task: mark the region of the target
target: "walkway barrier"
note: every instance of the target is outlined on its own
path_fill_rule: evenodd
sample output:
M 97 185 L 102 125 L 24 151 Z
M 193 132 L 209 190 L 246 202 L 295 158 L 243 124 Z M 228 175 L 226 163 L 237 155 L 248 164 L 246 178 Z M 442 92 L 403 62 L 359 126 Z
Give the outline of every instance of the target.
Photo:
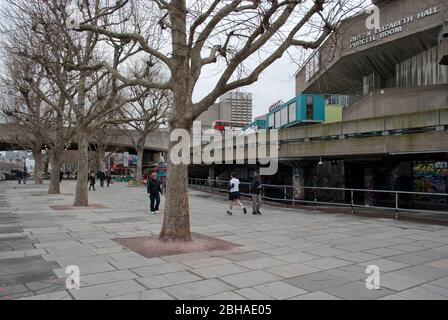
M 351 208 L 351 213 L 354 214 L 357 208 L 392 210 L 395 214 L 395 218 L 398 219 L 400 212 L 431 213 L 448 215 L 448 193 L 433 193 L 402 191 L 361 189 L 345 188 L 319 187 L 306 186 L 298 187 L 287 185 L 276 185 L 262 184 L 262 200 L 291 207 L 305 205 L 309 205 L 313 206 L 316 212 L 320 206 L 335 206 Z M 189 186 L 204 191 L 209 192 L 228 193 L 229 181 L 203 179 L 193 178 L 189 178 Z M 240 194 L 244 196 L 250 197 L 250 183 L 244 182 L 240 182 Z M 426 207 L 434 207 L 429 209 Z

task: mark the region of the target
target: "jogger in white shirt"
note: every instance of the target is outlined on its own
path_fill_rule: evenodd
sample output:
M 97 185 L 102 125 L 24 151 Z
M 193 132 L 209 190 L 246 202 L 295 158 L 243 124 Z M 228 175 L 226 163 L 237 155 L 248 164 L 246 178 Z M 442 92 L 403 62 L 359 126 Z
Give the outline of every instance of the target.
M 229 209 L 227 212 L 228 215 L 232 215 L 232 209 L 235 202 L 242 208 L 244 214 L 248 213 L 247 212 L 246 208 L 244 206 L 241 202 L 240 199 L 239 186 L 240 182 L 236 177 L 235 173 L 232 173 L 229 188 L 230 188 L 229 197 L 230 202 L 229 205 Z

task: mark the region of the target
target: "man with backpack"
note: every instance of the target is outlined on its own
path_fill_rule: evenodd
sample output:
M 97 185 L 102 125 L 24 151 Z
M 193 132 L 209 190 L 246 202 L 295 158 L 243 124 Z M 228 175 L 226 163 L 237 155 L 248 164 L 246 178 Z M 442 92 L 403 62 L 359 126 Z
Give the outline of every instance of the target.
M 261 207 L 261 192 L 262 188 L 261 183 L 261 178 L 259 175 L 255 175 L 250 187 L 250 191 L 252 199 L 252 211 L 253 215 L 261 215 L 260 209 Z

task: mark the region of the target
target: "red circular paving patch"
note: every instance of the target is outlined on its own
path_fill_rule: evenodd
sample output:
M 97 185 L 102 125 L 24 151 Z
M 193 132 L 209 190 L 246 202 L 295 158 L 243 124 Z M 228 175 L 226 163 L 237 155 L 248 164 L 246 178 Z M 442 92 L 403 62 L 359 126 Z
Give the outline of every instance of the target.
M 160 257 L 186 253 L 203 251 L 226 250 L 239 246 L 239 245 L 230 242 L 215 238 L 195 233 L 192 233 L 192 241 L 186 242 L 166 242 L 160 241 L 158 236 L 142 236 L 126 238 L 117 238 L 111 239 L 114 241 L 143 256 L 147 258 Z
M 100 204 L 91 204 L 87 207 L 81 207 L 70 205 L 55 205 L 49 206 L 51 209 L 59 211 L 68 210 L 74 210 L 93 209 L 104 209 L 109 208 L 105 206 Z

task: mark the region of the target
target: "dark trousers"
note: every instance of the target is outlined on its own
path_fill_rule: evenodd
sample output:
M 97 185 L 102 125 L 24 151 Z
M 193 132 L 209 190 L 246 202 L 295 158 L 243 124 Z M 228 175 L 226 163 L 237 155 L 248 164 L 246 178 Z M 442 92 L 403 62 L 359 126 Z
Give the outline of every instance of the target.
M 93 188 L 94 192 L 95 190 L 95 184 L 89 184 L 89 192 L 93 186 Z
M 150 193 L 149 197 L 150 199 L 150 208 L 151 212 L 159 211 L 160 198 L 160 194 L 158 193 Z
M 104 187 L 104 180 L 102 179 L 100 179 L 100 187 Z

